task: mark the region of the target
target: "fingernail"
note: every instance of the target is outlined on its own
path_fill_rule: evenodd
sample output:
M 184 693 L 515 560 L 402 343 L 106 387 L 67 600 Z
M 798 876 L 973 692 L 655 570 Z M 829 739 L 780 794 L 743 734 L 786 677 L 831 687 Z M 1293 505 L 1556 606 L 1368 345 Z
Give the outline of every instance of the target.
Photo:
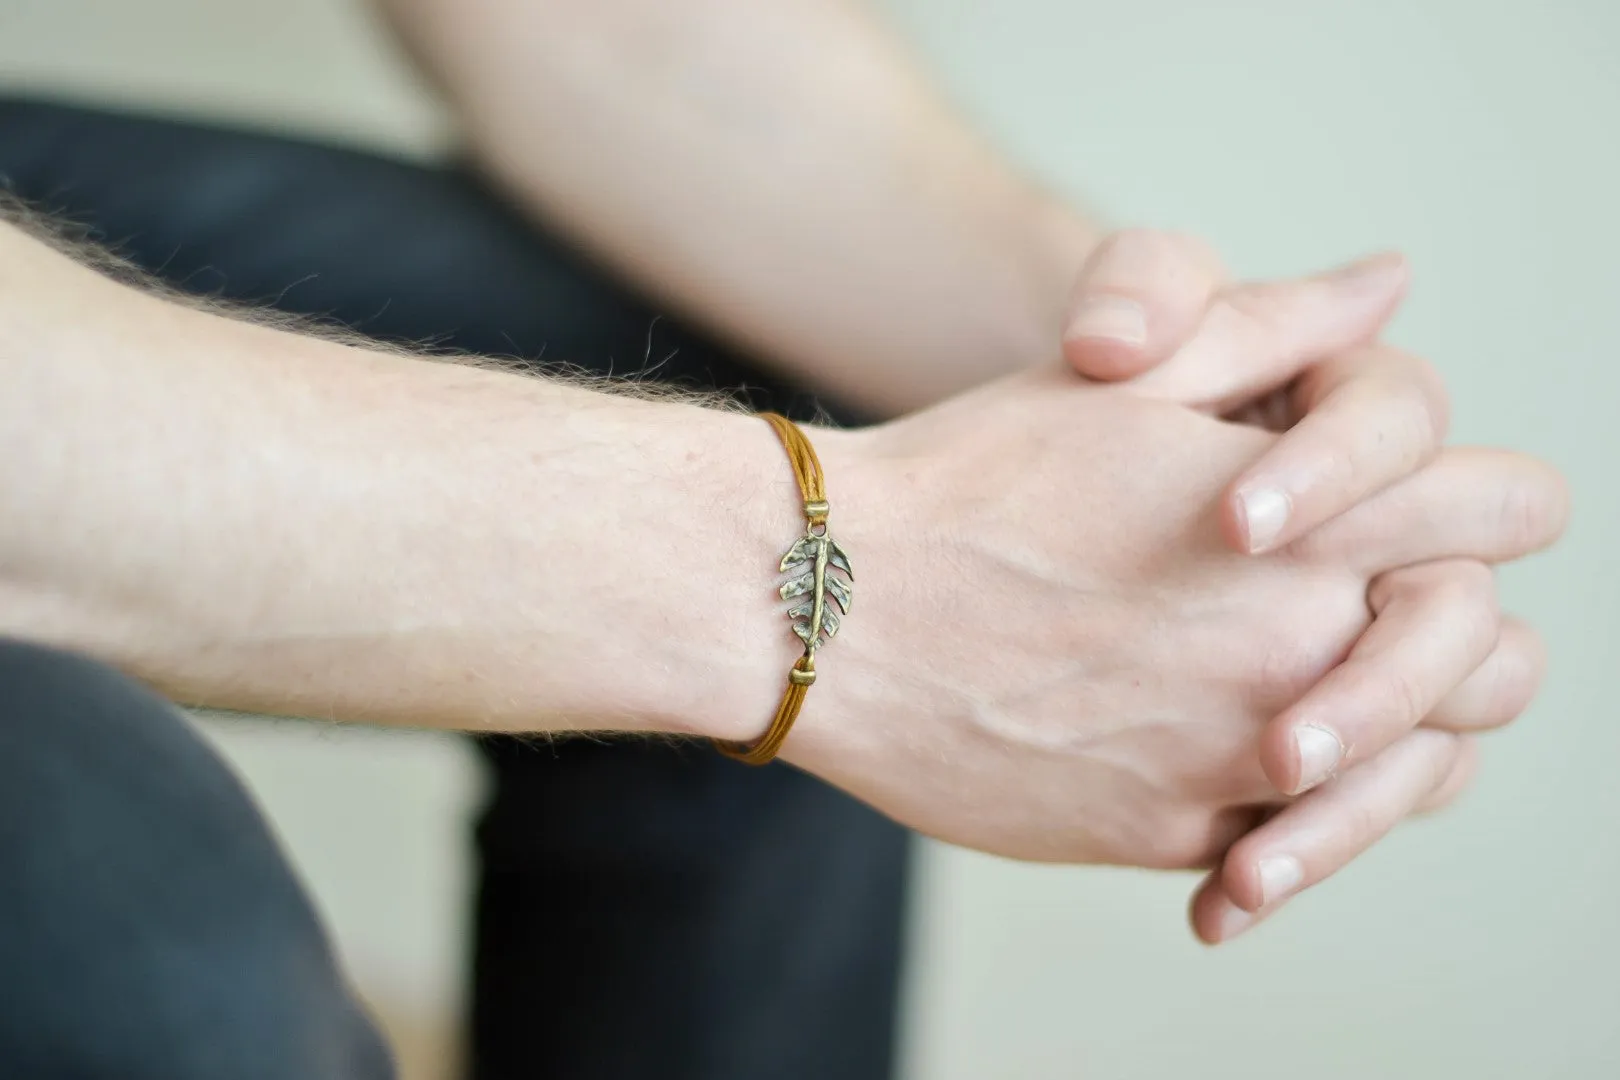
M 1252 924 L 1255 915 L 1245 911 L 1229 901 L 1225 901 L 1225 908 L 1218 917 L 1218 941 L 1224 942 L 1238 935 Z
M 1064 340 L 1085 339 L 1112 341 L 1139 348 L 1147 342 L 1146 312 L 1139 303 L 1124 297 L 1107 294 L 1094 294 L 1082 300 L 1064 335 Z
M 1293 794 L 1298 794 L 1321 783 L 1331 776 L 1342 758 L 1344 751 L 1342 743 L 1333 732 L 1315 725 L 1304 725 L 1297 730 L 1294 737 L 1300 766 L 1299 781 Z
M 1304 881 L 1304 871 L 1299 859 L 1286 855 L 1263 857 L 1258 864 L 1262 906 L 1275 903 L 1289 896 Z
M 1282 532 L 1286 525 L 1291 508 L 1291 500 L 1284 491 L 1274 488 L 1258 488 L 1243 491 L 1239 493 L 1248 540 L 1249 551 L 1254 554 L 1265 550 Z

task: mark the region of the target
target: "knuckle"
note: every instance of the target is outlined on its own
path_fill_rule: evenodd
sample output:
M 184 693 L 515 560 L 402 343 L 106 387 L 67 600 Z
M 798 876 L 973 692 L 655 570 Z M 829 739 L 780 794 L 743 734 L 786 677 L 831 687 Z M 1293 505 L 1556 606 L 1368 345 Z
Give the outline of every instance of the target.
M 1440 564 L 1437 570 L 1437 591 L 1442 599 L 1454 603 L 1464 603 L 1487 609 L 1494 615 L 1496 610 L 1496 585 L 1494 570 L 1482 561 L 1471 559 L 1456 559 Z
M 1436 770 L 1437 777 L 1428 791 L 1416 802 L 1414 813 L 1430 813 L 1444 808 L 1456 800 L 1471 784 L 1477 771 L 1478 758 L 1477 745 L 1472 736 L 1459 736 L 1452 741 L 1453 752 L 1447 759 L 1446 768 Z
M 1172 245 L 1189 268 L 1213 282 L 1225 280 L 1226 270 L 1224 264 L 1216 250 L 1209 242 L 1194 234 L 1173 231 L 1165 233 L 1167 240 Z
M 1170 870 L 1183 870 L 1207 867 L 1220 858 L 1221 853 L 1214 844 L 1215 825 L 1214 816 L 1206 809 L 1188 809 L 1177 813 L 1164 815 L 1139 849 L 1142 866 L 1149 869 Z
M 1520 708 L 1517 702 L 1523 692 L 1519 688 L 1521 677 L 1513 662 L 1497 658 L 1481 670 L 1480 677 L 1483 685 L 1477 690 L 1477 697 L 1472 694 L 1465 695 L 1465 700 L 1472 697 L 1473 711 L 1471 730 L 1489 730 L 1509 723 L 1517 714 Z
M 1331 480 L 1346 490 L 1366 493 L 1401 479 L 1433 459 L 1440 452 L 1448 417 L 1443 395 L 1429 385 L 1430 379 L 1415 377 L 1401 364 L 1386 360 L 1352 366 L 1353 373 L 1321 399 L 1322 406 L 1332 399 L 1340 401 L 1332 429 L 1337 450 L 1324 464 L 1332 469 Z
M 1315 433 L 1321 448 L 1313 461 L 1312 485 L 1317 491 L 1333 493 L 1337 500 L 1344 502 L 1358 502 L 1377 486 L 1377 473 L 1390 471 L 1378 467 L 1365 448 L 1366 436 L 1344 425 L 1319 427 Z M 1387 433 L 1381 432 L 1375 438 L 1382 440 Z
M 1452 805 L 1460 796 L 1466 792 L 1472 781 L 1471 777 L 1453 785 L 1449 789 L 1437 792 L 1421 808 L 1423 812 L 1432 812 L 1442 810 Z
M 1277 287 L 1252 286 L 1228 291 L 1223 300 L 1234 335 L 1244 342 L 1246 348 L 1262 356 L 1280 355 L 1288 350 L 1287 328 L 1292 305 L 1288 291 Z
M 1495 598 L 1495 574 L 1491 567 L 1484 562 L 1474 559 L 1458 559 L 1446 564 L 1447 573 L 1459 588 L 1474 596 Z
M 1303 650 L 1296 641 L 1284 641 L 1267 649 L 1260 659 L 1260 669 L 1255 680 L 1255 690 L 1259 691 L 1260 699 L 1285 703 L 1301 696 L 1316 683 Z
M 1375 699 L 1382 704 L 1375 712 L 1371 722 L 1377 730 L 1406 730 L 1416 725 L 1429 710 L 1429 696 L 1413 673 L 1402 670 L 1393 670 L 1382 677 L 1380 689 Z
M 1545 643 L 1540 634 L 1530 627 L 1522 623 L 1516 623 L 1512 648 L 1517 659 L 1515 664 L 1517 684 L 1522 695 L 1522 707 L 1527 705 L 1539 690 L 1545 678 L 1547 665 L 1547 652 Z
M 1450 416 L 1450 400 L 1449 393 L 1439 372 L 1429 361 L 1404 351 L 1394 350 L 1396 356 L 1409 372 L 1410 383 L 1416 393 L 1427 416 L 1427 422 L 1436 446 L 1443 441 L 1449 428 Z
M 1562 530 L 1565 500 L 1561 484 L 1550 491 L 1540 485 L 1515 484 L 1504 490 L 1497 508 L 1496 528 L 1504 544 L 1514 552 L 1525 553 L 1541 548 L 1554 540 Z
M 1449 392 L 1440 376 L 1428 361 L 1419 361 L 1428 376 L 1424 383 L 1428 408 L 1437 446 L 1443 443 L 1449 433 L 1451 417 L 1451 404 Z
M 1439 599 L 1459 610 L 1467 640 L 1476 649 L 1493 649 L 1500 638 L 1501 620 L 1494 572 L 1484 563 L 1467 559 L 1448 566 L 1446 582 L 1440 587 Z
M 1262 646 L 1256 676 L 1256 687 L 1264 700 L 1290 701 L 1299 697 L 1320 679 L 1319 665 L 1315 664 L 1303 637 L 1296 635 L 1278 634 Z
M 1303 697 L 1324 678 L 1345 655 L 1347 649 L 1337 640 L 1325 641 L 1318 627 L 1313 635 L 1280 636 L 1263 648 L 1253 684 L 1256 700 L 1281 709 Z
M 1264 623 L 1250 627 L 1249 640 L 1255 642 L 1253 675 L 1259 699 L 1282 707 L 1299 699 L 1345 659 L 1356 638 L 1365 631 L 1370 619 L 1361 588 L 1336 586 L 1304 589 L 1290 598 L 1295 602 L 1272 606 Z
M 1397 600 L 1443 609 L 1453 618 L 1461 617 L 1474 642 L 1487 640 L 1494 645 L 1501 623 L 1494 570 L 1488 565 L 1475 559 L 1452 559 L 1384 573 L 1374 579 L 1368 589 L 1368 603 L 1374 611 L 1381 614 Z
M 1383 815 L 1372 805 L 1364 803 L 1354 803 L 1344 807 L 1338 816 L 1337 827 L 1331 831 L 1332 841 L 1328 850 L 1323 853 L 1323 861 L 1330 864 L 1333 870 L 1341 868 L 1357 854 L 1372 844 L 1383 831 Z
M 1539 689 L 1544 673 L 1544 652 L 1537 636 L 1527 631 L 1504 640 L 1492 668 L 1487 694 L 1487 715 L 1491 726 L 1498 727 L 1513 721 L 1530 705 Z
M 1458 766 L 1460 742 L 1457 737 L 1447 734 L 1434 740 L 1434 748 L 1426 758 L 1424 775 L 1426 782 L 1422 789 L 1424 795 L 1440 791 L 1450 778 L 1453 771 Z
M 1385 410 L 1386 418 L 1377 435 L 1378 444 L 1388 452 L 1393 447 L 1392 462 L 1395 470 L 1402 475 L 1411 472 L 1432 458 L 1438 451 L 1444 436 L 1443 424 L 1430 397 L 1418 386 L 1407 384 L 1395 389 Z

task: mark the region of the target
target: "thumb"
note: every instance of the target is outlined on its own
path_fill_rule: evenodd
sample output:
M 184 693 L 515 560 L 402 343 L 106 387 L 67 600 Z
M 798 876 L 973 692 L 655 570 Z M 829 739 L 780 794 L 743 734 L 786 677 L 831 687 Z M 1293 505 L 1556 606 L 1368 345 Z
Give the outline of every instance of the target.
M 1065 360 L 1081 375 L 1101 381 L 1116 381 L 1136 377 L 1175 354 L 1198 328 L 1212 299 L 1226 284 L 1226 273 L 1211 248 L 1193 237 L 1161 230 L 1135 229 L 1116 232 L 1098 245 L 1083 268 L 1067 309 L 1062 343 Z

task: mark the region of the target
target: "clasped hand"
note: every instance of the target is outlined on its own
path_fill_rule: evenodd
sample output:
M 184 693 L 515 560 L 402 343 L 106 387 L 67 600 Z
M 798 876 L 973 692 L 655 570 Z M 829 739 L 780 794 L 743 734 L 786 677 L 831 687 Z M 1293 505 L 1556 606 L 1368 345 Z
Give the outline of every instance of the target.
M 1386 257 L 1303 282 L 1233 286 L 1197 244 L 1167 234 L 1127 232 L 1103 244 L 1082 276 L 1063 350 L 1070 364 L 1010 377 L 884 426 L 827 435 L 822 455 L 839 489 L 840 538 L 861 560 L 861 610 L 839 637 L 836 677 L 819 686 L 785 755 L 920 831 L 956 843 L 1018 858 L 1213 870 L 1193 899 L 1193 926 L 1206 942 L 1224 941 L 1343 866 L 1408 815 L 1448 801 L 1474 769 L 1473 734 L 1516 718 L 1535 692 L 1543 662 L 1534 631 L 1498 613 L 1491 565 L 1536 551 L 1557 538 L 1568 514 L 1564 484 L 1549 467 L 1513 452 L 1442 448 L 1447 416 L 1442 386 L 1428 365 L 1376 341 L 1405 290 L 1405 263 Z

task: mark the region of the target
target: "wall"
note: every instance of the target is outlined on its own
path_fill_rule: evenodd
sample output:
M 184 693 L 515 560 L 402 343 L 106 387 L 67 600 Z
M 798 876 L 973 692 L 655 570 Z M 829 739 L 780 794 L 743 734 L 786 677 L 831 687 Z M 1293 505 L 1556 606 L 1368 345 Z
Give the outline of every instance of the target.
M 947 851 L 932 855 L 913 986 L 912 1075 L 929 1080 L 993 1077 L 1502 1078 L 1620 1077 L 1620 790 L 1610 777 L 1620 744 L 1605 676 L 1620 644 L 1620 581 L 1610 554 L 1620 537 L 1615 410 L 1620 282 L 1620 6 L 1609 2 L 1137 0 L 1129 4 L 896 0 L 890 5 L 965 103 L 1016 152 L 1117 220 L 1183 226 L 1210 238 L 1243 275 L 1292 273 L 1386 244 L 1406 249 L 1416 266 L 1415 290 L 1393 338 L 1437 362 L 1454 391 L 1456 441 L 1509 444 L 1546 456 L 1565 469 L 1577 494 L 1574 527 L 1558 552 L 1502 573 L 1502 602 L 1547 632 L 1551 678 L 1534 711 L 1513 730 L 1490 740 L 1478 788 L 1454 812 L 1403 830 L 1379 850 L 1236 947 L 1205 955 L 1174 932 L 1187 883 L 1131 874 L 1031 869 Z

